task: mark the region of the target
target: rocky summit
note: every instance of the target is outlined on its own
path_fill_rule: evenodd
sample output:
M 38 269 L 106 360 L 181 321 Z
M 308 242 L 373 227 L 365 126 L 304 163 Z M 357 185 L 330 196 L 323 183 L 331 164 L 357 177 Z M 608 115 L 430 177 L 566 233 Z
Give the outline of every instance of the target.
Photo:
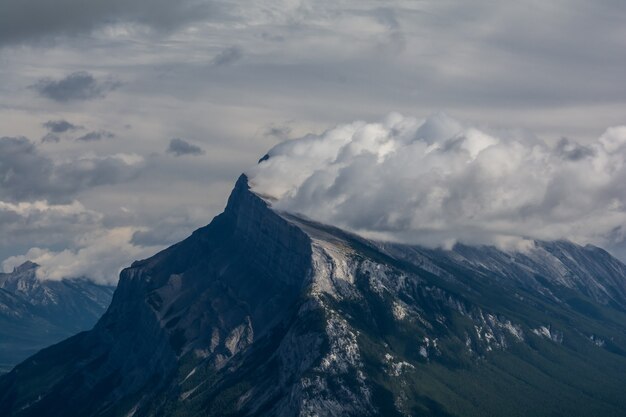
M 122 271 L 111 305 L 93 330 L 79 334 L 34 355 L 0 378 L 0 416 L 383 416 L 626 416 L 626 266 L 599 248 L 562 241 L 537 243 L 523 252 L 510 253 L 491 247 L 456 246 L 452 251 L 369 241 L 344 231 L 272 209 L 269 203 L 250 191 L 245 175 L 237 181 L 224 212 L 185 240 Z

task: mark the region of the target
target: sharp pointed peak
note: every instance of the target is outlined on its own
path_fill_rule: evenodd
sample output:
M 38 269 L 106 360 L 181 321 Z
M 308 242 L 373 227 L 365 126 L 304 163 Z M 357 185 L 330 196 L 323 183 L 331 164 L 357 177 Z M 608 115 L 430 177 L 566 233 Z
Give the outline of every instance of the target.
M 26 261 L 20 265 L 15 267 L 14 268 L 13 272 L 22 272 L 26 271 L 33 270 L 39 267 L 39 265 L 31 261 L 28 260 Z

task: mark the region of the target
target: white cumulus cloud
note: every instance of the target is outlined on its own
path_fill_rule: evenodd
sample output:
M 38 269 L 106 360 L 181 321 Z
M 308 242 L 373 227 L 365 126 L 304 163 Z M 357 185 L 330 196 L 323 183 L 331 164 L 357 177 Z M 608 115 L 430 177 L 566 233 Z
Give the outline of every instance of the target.
M 35 247 L 30 249 L 23 255 L 9 257 L 2 263 L 3 269 L 7 272 L 26 261 L 31 261 L 36 263 L 40 266 L 36 272 L 39 279 L 59 280 L 67 278 L 87 278 L 101 284 L 113 284 L 117 283 L 119 272 L 125 267 L 129 266 L 133 260 L 145 258 L 155 253 L 161 247 L 149 246 L 141 246 L 131 243 L 133 236 L 139 229 L 132 227 L 119 227 L 106 230 L 100 230 L 77 237 L 75 248 L 58 251 Z
M 319 135 L 311 135 L 279 144 L 268 153 L 269 157 L 247 172 L 253 191 L 268 198 L 276 209 L 301 214 L 315 220 L 347 229 L 371 238 L 440 247 L 449 247 L 457 242 L 469 244 L 492 244 L 507 248 L 522 248 L 531 240 L 569 239 L 581 243 L 595 243 L 606 247 L 624 242 L 626 229 L 626 126 L 610 128 L 599 138 L 584 145 L 563 138 L 556 146 L 535 137 L 511 132 L 494 132 L 465 125 L 440 113 L 424 120 L 392 114 L 380 123 L 356 122 L 335 127 Z

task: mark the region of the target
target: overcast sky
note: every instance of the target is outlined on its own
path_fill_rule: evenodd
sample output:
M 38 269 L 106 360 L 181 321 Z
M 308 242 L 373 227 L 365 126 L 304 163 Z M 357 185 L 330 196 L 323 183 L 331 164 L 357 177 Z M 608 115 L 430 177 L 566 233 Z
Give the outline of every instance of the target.
M 246 2 L 199 0 L 54 0 L 1 0 L 0 5 L 0 257 L 6 268 L 28 258 L 47 260 L 58 268 L 48 270 L 49 278 L 86 274 L 103 282 L 116 282 L 118 268 L 179 240 L 220 212 L 237 175 L 251 167 L 268 149 L 285 140 L 315 134 L 355 120 L 380 121 L 393 111 L 420 120 L 439 112 L 486 131 L 508 129 L 521 138 L 541 138 L 542 143 L 558 145 L 562 138 L 585 145 L 594 143 L 608 127 L 626 124 L 626 3 L 620 0 L 516 1 L 328 1 L 266 0 Z

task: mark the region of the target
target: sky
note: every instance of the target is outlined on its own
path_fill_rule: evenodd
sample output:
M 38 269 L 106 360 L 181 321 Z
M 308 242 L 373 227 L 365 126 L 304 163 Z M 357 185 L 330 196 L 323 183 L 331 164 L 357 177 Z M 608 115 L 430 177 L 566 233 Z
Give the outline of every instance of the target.
M 3 0 L 0 4 L 0 261 L 6 270 L 29 258 L 43 265 L 42 278 L 57 279 L 67 276 L 88 276 L 99 282 L 116 283 L 118 269 L 182 239 L 221 211 L 238 174 L 249 171 L 268 150 L 285 141 L 307 136 L 320 138 L 347 125 L 384 126 L 390 120 L 403 120 L 407 132 L 416 131 L 424 121 L 446 117 L 468 130 L 497 138 L 499 144 L 518 142 L 524 151 L 538 145 L 546 158 L 574 153 L 581 163 L 567 166 L 575 172 L 599 157 L 606 130 L 626 124 L 626 4 L 622 1 L 447 1 L 327 1 L 265 0 L 245 2 L 202 0 L 91 0 Z M 601 222 L 605 237 L 578 232 L 576 239 L 597 241 L 625 260 L 621 219 Z M 601 209 L 619 211 L 624 202 L 619 183 L 603 188 Z M 618 150 L 604 166 L 615 179 L 625 155 Z M 357 221 L 320 216 L 359 230 Z M 550 237 L 566 233 L 539 233 L 535 235 Z M 535 228 L 544 230 L 545 217 Z M 451 141 L 456 132 L 440 141 Z

